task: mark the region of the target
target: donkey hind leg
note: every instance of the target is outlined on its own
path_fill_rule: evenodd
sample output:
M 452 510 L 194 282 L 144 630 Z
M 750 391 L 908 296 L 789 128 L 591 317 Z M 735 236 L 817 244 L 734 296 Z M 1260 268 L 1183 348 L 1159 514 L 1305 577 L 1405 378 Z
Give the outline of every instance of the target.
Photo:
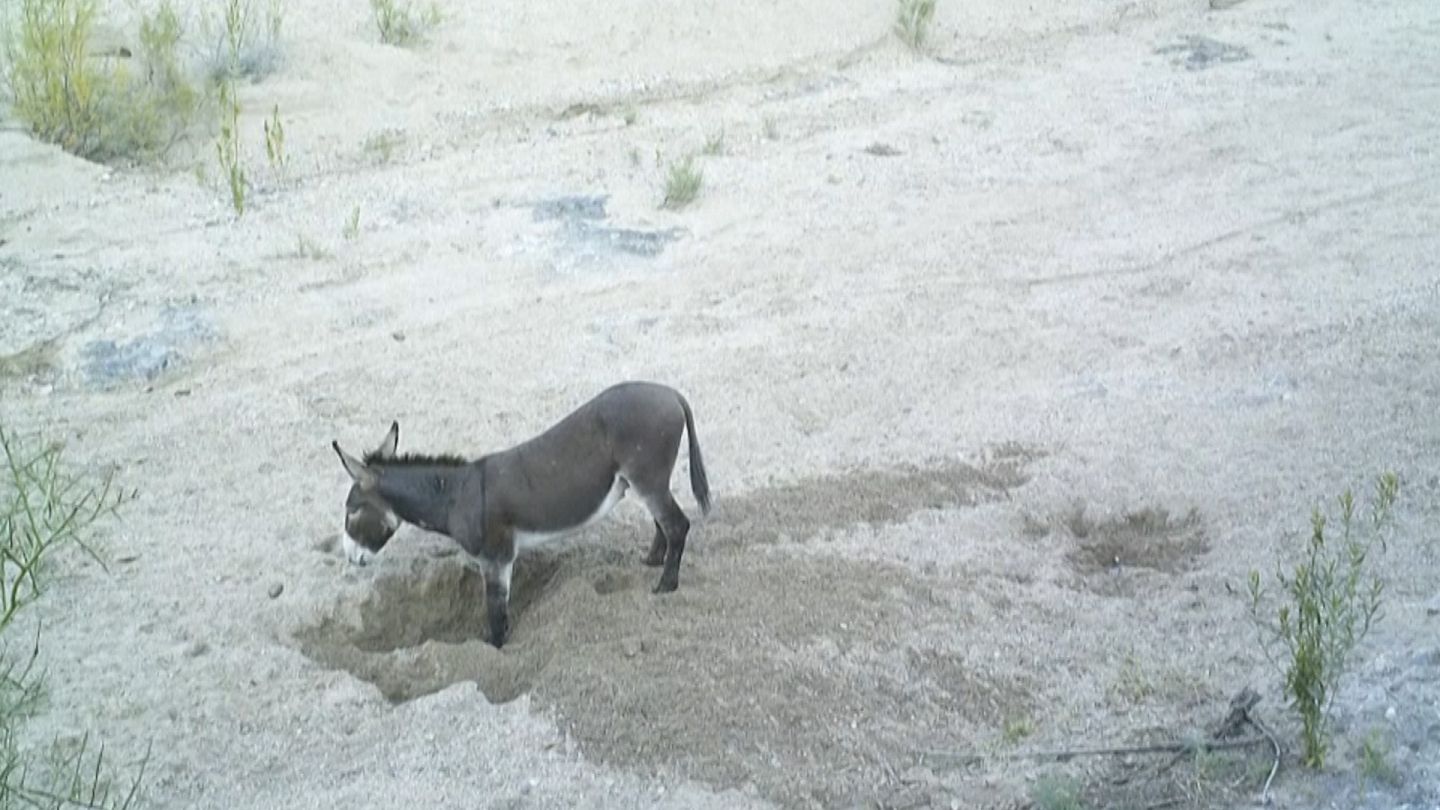
M 510 626 L 508 605 L 511 576 L 513 569 L 513 559 L 506 561 L 486 561 L 483 566 L 486 598 L 487 616 L 490 634 L 490 643 L 498 649 L 508 640 Z
M 651 567 L 659 567 L 664 563 L 668 545 L 665 535 L 658 520 L 655 520 L 655 532 L 650 549 L 644 560 L 644 564 Z
M 667 487 L 654 494 L 646 494 L 645 502 L 665 540 L 662 573 L 654 593 L 674 592 L 678 588 L 679 569 L 690 525 L 690 521 L 669 492 Z

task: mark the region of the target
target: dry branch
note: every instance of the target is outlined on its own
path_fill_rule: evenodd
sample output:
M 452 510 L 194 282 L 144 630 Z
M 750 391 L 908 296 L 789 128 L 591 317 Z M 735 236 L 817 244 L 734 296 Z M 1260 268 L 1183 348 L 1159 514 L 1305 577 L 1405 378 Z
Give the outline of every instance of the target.
M 1209 738 L 1202 741 L 1182 741 L 1133 746 L 1058 749 L 988 755 L 990 759 L 1013 760 L 1047 759 L 1063 763 L 1076 757 L 1145 755 L 1170 753 L 1176 755 L 1167 766 L 1187 754 L 1246 748 L 1267 742 L 1274 750 L 1274 761 L 1262 790 L 1261 803 L 1268 803 L 1268 792 L 1282 759 L 1282 749 L 1277 738 L 1253 715 L 1252 710 L 1260 701 L 1260 695 L 1247 686 L 1231 699 L 1229 712 L 1223 720 L 1213 726 Z M 955 761 L 962 765 L 975 765 L 986 759 L 987 755 L 971 752 L 936 750 L 919 751 L 920 756 Z M 1248 726 L 1260 732 L 1256 735 L 1235 737 Z

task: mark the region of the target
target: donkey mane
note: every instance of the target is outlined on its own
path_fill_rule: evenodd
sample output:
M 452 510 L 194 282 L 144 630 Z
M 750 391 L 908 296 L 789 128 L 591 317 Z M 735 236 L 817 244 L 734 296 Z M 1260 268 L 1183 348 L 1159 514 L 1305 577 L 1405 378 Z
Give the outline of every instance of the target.
M 362 460 L 366 466 L 464 466 L 470 463 L 465 458 L 453 454 L 439 454 L 433 455 L 417 453 L 406 453 L 387 458 L 380 455 L 379 451 L 370 451 L 365 454 Z

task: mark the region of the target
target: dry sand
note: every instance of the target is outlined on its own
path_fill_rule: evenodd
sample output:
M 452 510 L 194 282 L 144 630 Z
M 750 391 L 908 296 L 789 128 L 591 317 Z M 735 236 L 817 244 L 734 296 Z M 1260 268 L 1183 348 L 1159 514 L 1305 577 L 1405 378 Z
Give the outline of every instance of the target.
M 669 3 L 644 0 L 442 2 L 450 21 L 417 50 L 378 45 L 363 1 L 288 3 L 281 70 L 241 91 L 253 200 L 237 221 L 209 173 L 113 171 L 70 158 L 11 127 L 0 134 L 0 419 L 67 440 L 75 462 L 118 472 L 141 496 L 103 537 L 112 571 L 77 560 L 25 623 L 42 622 L 51 698 L 26 732 L 33 744 L 92 731 L 122 765 L 153 746 L 146 787 L 152 807 L 1023 807 L 1041 778 L 1076 778 L 1089 806 L 1250 806 L 1269 762 L 1261 750 L 1158 771 L 1156 758 L 1037 761 L 946 756 L 1146 742 L 1202 734 L 1246 684 L 1290 749 L 1274 792 L 1278 807 L 1440 807 L 1440 629 L 1436 523 L 1440 516 L 1440 6 L 1431 1 L 1249 0 L 1217 12 L 1205 2 L 941 1 L 930 59 L 913 56 L 887 34 L 893 6 L 883 0 Z M 335 547 L 346 479 L 328 443 L 369 446 L 398 418 L 402 450 L 483 453 L 530 436 L 608 384 L 631 377 L 666 381 L 691 398 L 718 506 L 693 532 L 677 594 L 653 597 L 647 517 L 638 505 L 517 567 L 515 640 L 500 653 L 484 645 L 479 583 L 446 540 L 406 527 L 373 567 L 348 568 Z M 1295 768 L 1296 727 L 1245 615 L 1244 574 L 1296 549 L 1312 505 L 1385 469 L 1404 479 L 1394 543 L 1380 561 L 1389 606 L 1337 701 L 1338 745 L 1323 775 Z M 724 129 L 723 153 L 704 157 L 701 199 L 681 212 L 658 210 L 665 167 Z M 260 121 L 277 103 L 287 126 L 290 174 L 275 177 L 264 163 Z M 1356 751 L 1371 732 L 1390 747 L 1396 782 L 1361 781 Z M 105 375 L 106 357 L 160 369 L 151 379 Z M 674 487 L 694 515 L 683 472 Z

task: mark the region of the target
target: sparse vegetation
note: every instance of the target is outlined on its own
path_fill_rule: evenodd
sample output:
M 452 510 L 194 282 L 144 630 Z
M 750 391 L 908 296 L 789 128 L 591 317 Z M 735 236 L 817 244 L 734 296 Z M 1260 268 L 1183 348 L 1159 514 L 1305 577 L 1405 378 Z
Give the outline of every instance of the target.
M 404 47 L 420 44 L 431 30 L 438 26 L 442 19 L 438 6 L 432 3 L 420 11 L 401 0 L 371 0 L 371 6 L 375 22 L 382 42 L 386 44 Z
M 1002 733 L 1003 742 L 1008 745 L 1012 745 L 1028 737 L 1034 732 L 1029 717 L 1016 715 L 1005 718 Z
M 662 207 L 670 209 L 682 208 L 695 200 L 703 184 L 703 172 L 694 165 L 693 158 L 687 157 L 682 161 L 672 164 L 668 172 Z
M 762 125 L 764 137 L 768 140 L 774 141 L 780 139 L 780 133 L 778 120 L 772 116 L 766 116 Z
M 358 237 L 360 224 L 361 207 L 357 204 L 353 209 L 342 230 L 342 235 L 347 241 L 351 241 Z
M 274 106 L 272 115 L 263 125 L 265 138 L 267 158 L 274 172 L 278 175 L 283 175 L 286 168 L 287 162 L 285 151 L 285 139 L 283 123 L 279 114 L 278 105 Z
M 1358 766 L 1363 787 L 1366 783 L 1377 782 L 1391 786 L 1397 786 L 1400 782 L 1399 772 L 1391 761 L 1391 747 L 1384 739 L 1380 730 L 1373 730 L 1367 737 L 1361 746 Z
M 1115 691 L 1130 704 L 1139 703 L 1150 697 L 1155 693 L 1156 687 L 1140 662 L 1133 654 L 1127 654 L 1123 662 L 1122 667 L 1115 686 Z
M 372 162 L 380 164 L 387 164 L 392 160 L 394 153 L 404 142 L 404 133 L 398 130 L 389 129 L 374 134 L 368 137 L 362 145 L 362 149 Z
M 715 156 L 722 155 L 725 150 L 725 132 L 723 126 L 720 130 L 708 137 L 703 149 L 704 154 L 711 156 Z
M 263 18 L 255 11 L 252 0 L 224 0 L 220 26 L 217 31 L 207 16 L 205 24 L 208 36 L 214 43 L 209 62 L 210 79 L 217 84 L 242 78 L 258 81 L 278 69 L 283 60 L 282 36 L 284 17 L 283 0 L 269 0 Z
M 1082 810 L 1084 806 L 1081 800 L 1079 788 L 1072 779 L 1042 775 L 1036 782 L 1030 792 L 1031 800 L 1036 810 Z
M 0 475 L 0 635 L 7 635 L 17 615 L 39 598 L 48 582 L 49 567 L 55 554 L 68 547 L 76 547 L 104 564 L 87 536 L 92 525 L 113 514 L 134 495 L 115 488 L 109 476 L 96 483 L 72 474 L 62 461 L 62 446 L 48 443 L 37 449 L 28 447 L 0 425 L 0 444 L 4 465 Z M 39 650 L 38 637 L 20 661 L 6 656 L 0 664 L 0 807 L 71 808 L 129 808 L 135 803 L 144 770 L 143 762 L 126 790 L 115 787 L 103 747 L 92 754 L 87 737 L 68 748 L 56 742 L 46 763 L 20 752 L 19 727 L 43 693 L 43 677 L 33 669 Z
M 1265 595 L 1259 571 L 1249 573 L 1252 618 L 1261 630 L 1267 655 L 1283 669 L 1285 693 L 1302 722 L 1302 762 L 1310 768 L 1322 768 L 1330 745 L 1330 713 L 1332 700 L 1346 671 L 1349 656 L 1377 620 L 1382 603 L 1383 583 L 1370 569 L 1370 557 L 1377 543 L 1383 552 L 1392 508 L 1398 496 L 1398 477 L 1389 473 L 1380 476 L 1368 519 L 1356 517 L 1356 503 L 1349 489 L 1340 498 L 1340 537 L 1327 536 L 1327 515 L 1318 508 L 1312 512 L 1310 537 L 1303 557 L 1289 575 L 1278 569 L 1276 575 L 1282 593 L 1274 624 L 1263 617 Z M 1277 641 L 1285 653 L 1278 662 L 1271 651 Z
M 296 234 L 296 248 L 294 254 L 296 258 L 311 260 L 318 260 L 329 258 L 331 254 L 326 249 L 303 234 Z
M 243 165 L 238 124 L 240 105 L 235 97 L 233 83 L 227 80 L 220 85 L 220 130 L 216 140 L 216 151 L 221 170 L 229 189 L 232 206 L 238 216 L 244 214 L 248 183 Z
M 121 54 L 94 53 L 91 37 L 98 7 L 97 0 L 20 0 L 16 15 L 4 36 L 4 77 L 13 98 L 14 113 L 36 137 L 83 158 L 104 162 L 127 160 L 146 161 L 162 157 L 190 126 L 199 108 L 200 97 L 179 66 L 178 49 L 183 31 L 172 5 L 163 1 L 154 14 L 143 17 L 138 34 L 137 72 Z
M 897 16 L 894 27 L 895 33 L 904 43 L 913 49 L 918 50 L 924 46 L 936 8 L 937 0 L 898 0 Z

